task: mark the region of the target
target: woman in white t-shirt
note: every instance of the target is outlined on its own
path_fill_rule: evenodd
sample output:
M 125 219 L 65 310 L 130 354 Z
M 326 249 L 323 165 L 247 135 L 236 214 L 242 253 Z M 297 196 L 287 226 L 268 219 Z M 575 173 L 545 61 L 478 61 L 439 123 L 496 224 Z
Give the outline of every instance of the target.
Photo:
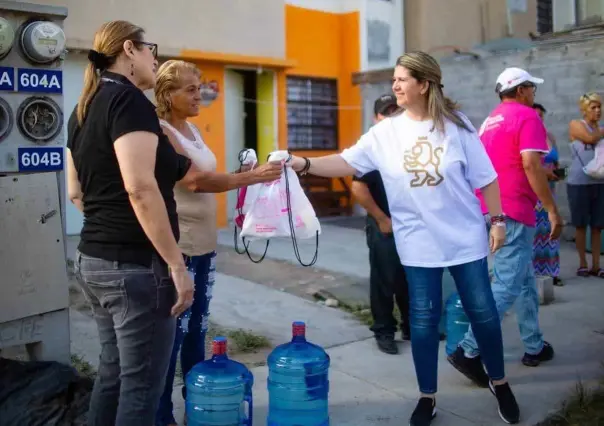
M 409 421 L 411 426 L 428 426 L 435 415 L 435 394 L 437 390 L 437 372 L 439 341 L 438 327 L 442 308 L 442 270 L 447 267 L 454 278 L 460 297 L 477 338 L 483 362 L 491 378 L 490 387 L 497 398 L 501 418 L 508 423 L 517 423 L 520 419 L 518 406 L 505 377 L 501 328 L 490 284 L 487 261 L 489 249 L 494 252 L 502 246 L 505 238 L 505 222 L 502 213 L 497 175 L 475 130 L 466 117 L 456 110 L 456 105 L 444 96 L 439 64 L 429 55 L 421 51 L 400 56 L 395 67 L 392 87 L 398 103 L 406 112 L 384 120 L 371 128 L 355 145 L 339 154 L 310 159 L 293 157 L 290 165 L 298 172 L 328 177 L 359 175 L 378 170 L 382 175 L 392 216 L 393 229 L 398 252 L 409 282 L 412 350 L 421 397 Z M 489 237 L 485 220 L 475 193 L 477 189 L 481 190 L 489 209 L 491 224 Z

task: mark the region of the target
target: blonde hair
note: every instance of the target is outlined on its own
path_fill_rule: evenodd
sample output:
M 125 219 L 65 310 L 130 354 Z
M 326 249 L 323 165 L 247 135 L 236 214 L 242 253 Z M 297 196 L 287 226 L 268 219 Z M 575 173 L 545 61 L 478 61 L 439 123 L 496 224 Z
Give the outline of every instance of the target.
M 429 85 L 427 96 L 428 100 L 428 112 L 434 123 L 434 128 L 444 133 L 445 125 L 445 119 L 449 120 L 458 126 L 468 131 L 473 131 L 460 116 L 457 112 L 458 108 L 457 103 L 444 96 L 442 82 L 442 71 L 437 61 L 430 54 L 420 51 L 406 53 L 397 59 L 396 66 L 401 66 L 408 70 L 411 76 L 420 82 L 427 81 Z
M 143 41 L 144 31 L 141 27 L 135 25 L 127 21 L 119 20 L 104 23 L 95 34 L 93 44 L 93 50 L 103 55 L 107 58 L 107 67 L 114 65 L 118 57 L 123 51 L 123 44 L 127 41 L 139 42 Z M 91 101 L 98 88 L 100 80 L 100 73 L 94 63 L 90 62 L 86 68 L 84 76 L 84 86 L 78 102 L 76 114 L 79 124 L 82 125 L 87 113 L 88 108 Z
M 156 76 L 155 94 L 157 115 L 162 119 L 166 119 L 170 113 L 171 107 L 170 95 L 174 90 L 179 89 L 182 85 L 182 75 L 190 71 L 199 78 L 202 74 L 195 64 L 181 60 L 167 60 L 159 69 Z
M 595 103 L 602 105 L 602 99 L 600 95 L 594 92 L 588 92 L 590 93 L 583 94 L 580 98 L 578 102 L 579 107 L 581 112 L 585 114 L 588 112 L 590 104 Z

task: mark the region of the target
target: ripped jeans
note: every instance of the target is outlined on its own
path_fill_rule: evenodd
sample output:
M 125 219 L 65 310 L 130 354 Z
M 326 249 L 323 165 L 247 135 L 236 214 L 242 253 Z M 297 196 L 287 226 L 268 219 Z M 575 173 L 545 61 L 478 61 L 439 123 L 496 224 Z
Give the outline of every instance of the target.
M 442 309 L 442 281 L 444 268 L 404 267 L 409 285 L 412 353 L 420 392 L 426 394 L 434 394 L 437 390 L 437 374 L 439 343 L 439 325 Z M 501 326 L 489 278 L 487 258 L 447 268 L 454 278 L 455 284 L 465 311 L 469 319 L 488 373 L 492 380 L 500 380 L 505 377 Z
M 185 262 L 189 271 L 193 276 L 195 288 L 193 304 L 190 309 L 178 318 L 176 326 L 176 332 L 164 390 L 160 402 L 155 422 L 156 426 L 164 426 L 177 423 L 174 418 L 172 397 L 178 354 L 180 349 L 180 363 L 183 381 L 192 367 L 205 360 L 205 341 L 209 318 L 209 305 L 212 295 L 216 268 L 215 263 L 216 253 L 212 252 L 201 256 L 185 256 Z M 186 396 L 184 385 L 182 391 L 183 398 Z

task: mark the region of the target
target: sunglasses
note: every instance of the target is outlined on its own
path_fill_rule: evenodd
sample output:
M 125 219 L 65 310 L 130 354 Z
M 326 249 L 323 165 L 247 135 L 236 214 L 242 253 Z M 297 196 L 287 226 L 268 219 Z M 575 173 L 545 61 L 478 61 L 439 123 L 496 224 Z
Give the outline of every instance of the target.
M 157 59 L 158 55 L 158 45 L 155 43 L 146 42 L 142 41 L 136 41 L 135 44 L 142 45 L 148 47 L 155 59 Z

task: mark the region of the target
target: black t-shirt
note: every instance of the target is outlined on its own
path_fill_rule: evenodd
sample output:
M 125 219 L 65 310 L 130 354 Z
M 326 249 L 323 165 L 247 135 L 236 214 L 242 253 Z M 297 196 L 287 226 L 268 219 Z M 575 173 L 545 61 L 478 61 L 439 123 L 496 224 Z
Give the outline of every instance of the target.
M 355 177 L 352 179 L 365 183 L 368 187 L 368 189 L 377 206 L 389 217 L 391 217 L 387 198 L 384 185 L 379 171 L 373 171 L 366 174 L 359 178 Z
M 191 166 L 190 160 L 176 152 L 162 131 L 152 102 L 125 77 L 114 73 L 104 72 L 100 86 L 89 106 L 86 118 L 80 129 L 78 124 L 75 109 L 69 120 L 67 145 L 71 152 L 83 194 L 84 220 L 79 248 L 83 254 L 108 260 L 150 266 L 155 250 L 137 219 L 124 186 L 113 144 L 118 138 L 132 132 L 141 131 L 151 132 L 158 135 L 155 176 L 166 207 L 174 236 L 178 241 L 179 235 L 178 220 L 173 190 L 176 182 L 182 179 Z

